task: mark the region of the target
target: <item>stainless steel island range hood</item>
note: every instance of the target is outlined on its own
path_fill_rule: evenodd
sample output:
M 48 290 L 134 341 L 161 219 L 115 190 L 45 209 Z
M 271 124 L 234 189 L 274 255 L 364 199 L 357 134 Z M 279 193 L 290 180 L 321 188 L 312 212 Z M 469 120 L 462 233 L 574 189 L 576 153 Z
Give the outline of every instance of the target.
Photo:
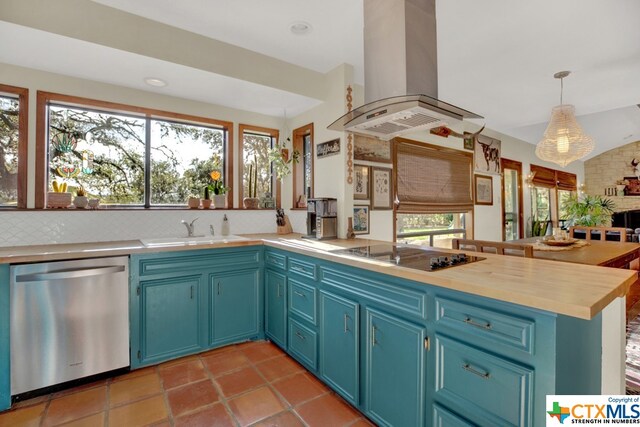
M 437 53 L 435 7 L 435 0 L 364 0 L 365 104 L 349 112 L 330 125 L 328 129 L 366 134 L 387 140 L 405 133 L 448 125 L 464 119 L 483 118 L 476 114 L 437 99 Z

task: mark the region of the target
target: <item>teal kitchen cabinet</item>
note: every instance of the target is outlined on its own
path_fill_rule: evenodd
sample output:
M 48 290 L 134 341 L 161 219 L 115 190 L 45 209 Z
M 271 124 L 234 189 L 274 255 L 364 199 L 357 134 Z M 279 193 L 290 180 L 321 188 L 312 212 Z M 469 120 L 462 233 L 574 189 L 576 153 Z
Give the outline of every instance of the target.
M 426 331 L 424 327 L 368 307 L 365 311 L 366 320 L 365 385 L 365 413 L 374 421 L 381 425 L 404 426 L 419 426 L 424 424 L 425 358 Z
M 136 368 L 161 362 L 229 343 L 263 337 L 262 247 L 242 247 L 131 255 L 130 264 L 131 280 L 130 289 L 131 367 Z
M 358 303 L 322 290 L 320 294 L 320 340 L 319 353 L 320 377 L 335 390 L 353 405 L 357 406 L 359 402 L 359 312 L 360 308 Z
M 200 298 L 202 286 L 202 274 L 171 278 L 150 280 L 140 283 L 140 299 L 142 319 L 142 338 L 140 353 L 140 359 L 144 362 L 151 362 L 169 359 L 199 351 L 203 347 L 200 339 L 201 331 L 201 309 Z
M 287 305 L 286 301 L 287 289 L 287 280 L 285 275 L 267 268 L 265 272 L 265 335 L 282 348 L 286 350 L 287 344 L 286 338 L 287 336 Z
M 9 264 L 0 264 L 0 412 L 11 407 L 11 387 L 10 364 L 10 272 L 10 268 Z
M 209 346 L 219 346 L 251 337 L 257 336 L 260 332 L 262 321 L 261 317 L 262 311 L 260 307 L 262 299 L 261 297 L 262 291 L 260 270 L 254 268 L 230 271 L 212 274 L 209 281 L 210 309 L 210 335 Z

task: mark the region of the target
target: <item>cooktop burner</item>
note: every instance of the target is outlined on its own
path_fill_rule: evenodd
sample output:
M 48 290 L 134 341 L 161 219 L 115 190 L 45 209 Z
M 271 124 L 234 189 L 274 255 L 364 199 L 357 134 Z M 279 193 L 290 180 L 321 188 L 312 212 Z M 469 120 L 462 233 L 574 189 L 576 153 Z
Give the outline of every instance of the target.
M 463 253 L 455 253 L 436 250 L 432 248 L 422 248 L 407 246 L 400 246 L 392 244 L 380 244 L 374 245 L 366 246 L 330 251 L 337 254 L 348 255 L 379 260 L 404 267 L 427 271 L 433 271 L 483 260 L 487 258 L 470 255 Z

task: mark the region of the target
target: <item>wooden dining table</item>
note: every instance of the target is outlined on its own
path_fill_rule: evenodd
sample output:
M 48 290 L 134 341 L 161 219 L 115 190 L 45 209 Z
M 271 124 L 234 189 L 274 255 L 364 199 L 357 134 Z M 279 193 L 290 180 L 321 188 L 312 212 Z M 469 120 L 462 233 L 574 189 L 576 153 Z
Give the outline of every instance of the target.
M 603 241 L 591 240 L 588 245 L 567 250 L 552 251 L 542 250 L 537 250 L 534 245 L 534 258 L 602 266 L 620 268 L 628 268 L 630 262 L 640 257 L 640 244 L 629 242 Z M 524 244 L 535 244 L 541 237 L 528 238 L 509 241 L 509 243 Z

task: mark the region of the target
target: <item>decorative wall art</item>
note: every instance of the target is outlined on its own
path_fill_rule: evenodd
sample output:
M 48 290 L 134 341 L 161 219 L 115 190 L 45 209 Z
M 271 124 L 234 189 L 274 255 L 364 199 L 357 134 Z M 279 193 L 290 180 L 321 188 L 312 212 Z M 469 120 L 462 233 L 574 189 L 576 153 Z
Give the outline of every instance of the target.
M 374 168 L 371 169 L 372 205 L 372 209 L 379 210 L 387 210 L 392 209 L 392 173 L 391 169 L 381 168 Z
M 369 234 L 369 207 L 365 206 L 353 206 L 353 230 L 355 234 Z
M 370 198 L 369 171 L 369 167 L 361 165 L 354 165 L 354 172 L 353 195 L 354 199 L 361 200 Z
M 383 141 L 376 138 L 359 135 L 355 135 L 354 142 L 354 159 L 368 161 L 384 163 L 392 163 L 391 152 L 391 141 Z
M 336 138 L 336 139 L 318 144 L 317 144 L 316 148 L 317 158 L 319 159 L 330 156 L 340 154 L 340 138 Z
M 624 195 L 629 196 L 640 196 L 640 181 L 637 177 L 633 176 L 635 177 L 625 177 L 624 180 L 628 182 L 625 186 L 624 191 Z
M 477 205 L 493 205 L 493 197 L 492 176 L 474 175 L 475 203 Z
M 501 170 L 500 166 L 501 152 L 501 141 L 482 135 L 478 135 L 475 139 L 474 161 L 475 165 L 474 170 L 481 173 L 500 174 Z

